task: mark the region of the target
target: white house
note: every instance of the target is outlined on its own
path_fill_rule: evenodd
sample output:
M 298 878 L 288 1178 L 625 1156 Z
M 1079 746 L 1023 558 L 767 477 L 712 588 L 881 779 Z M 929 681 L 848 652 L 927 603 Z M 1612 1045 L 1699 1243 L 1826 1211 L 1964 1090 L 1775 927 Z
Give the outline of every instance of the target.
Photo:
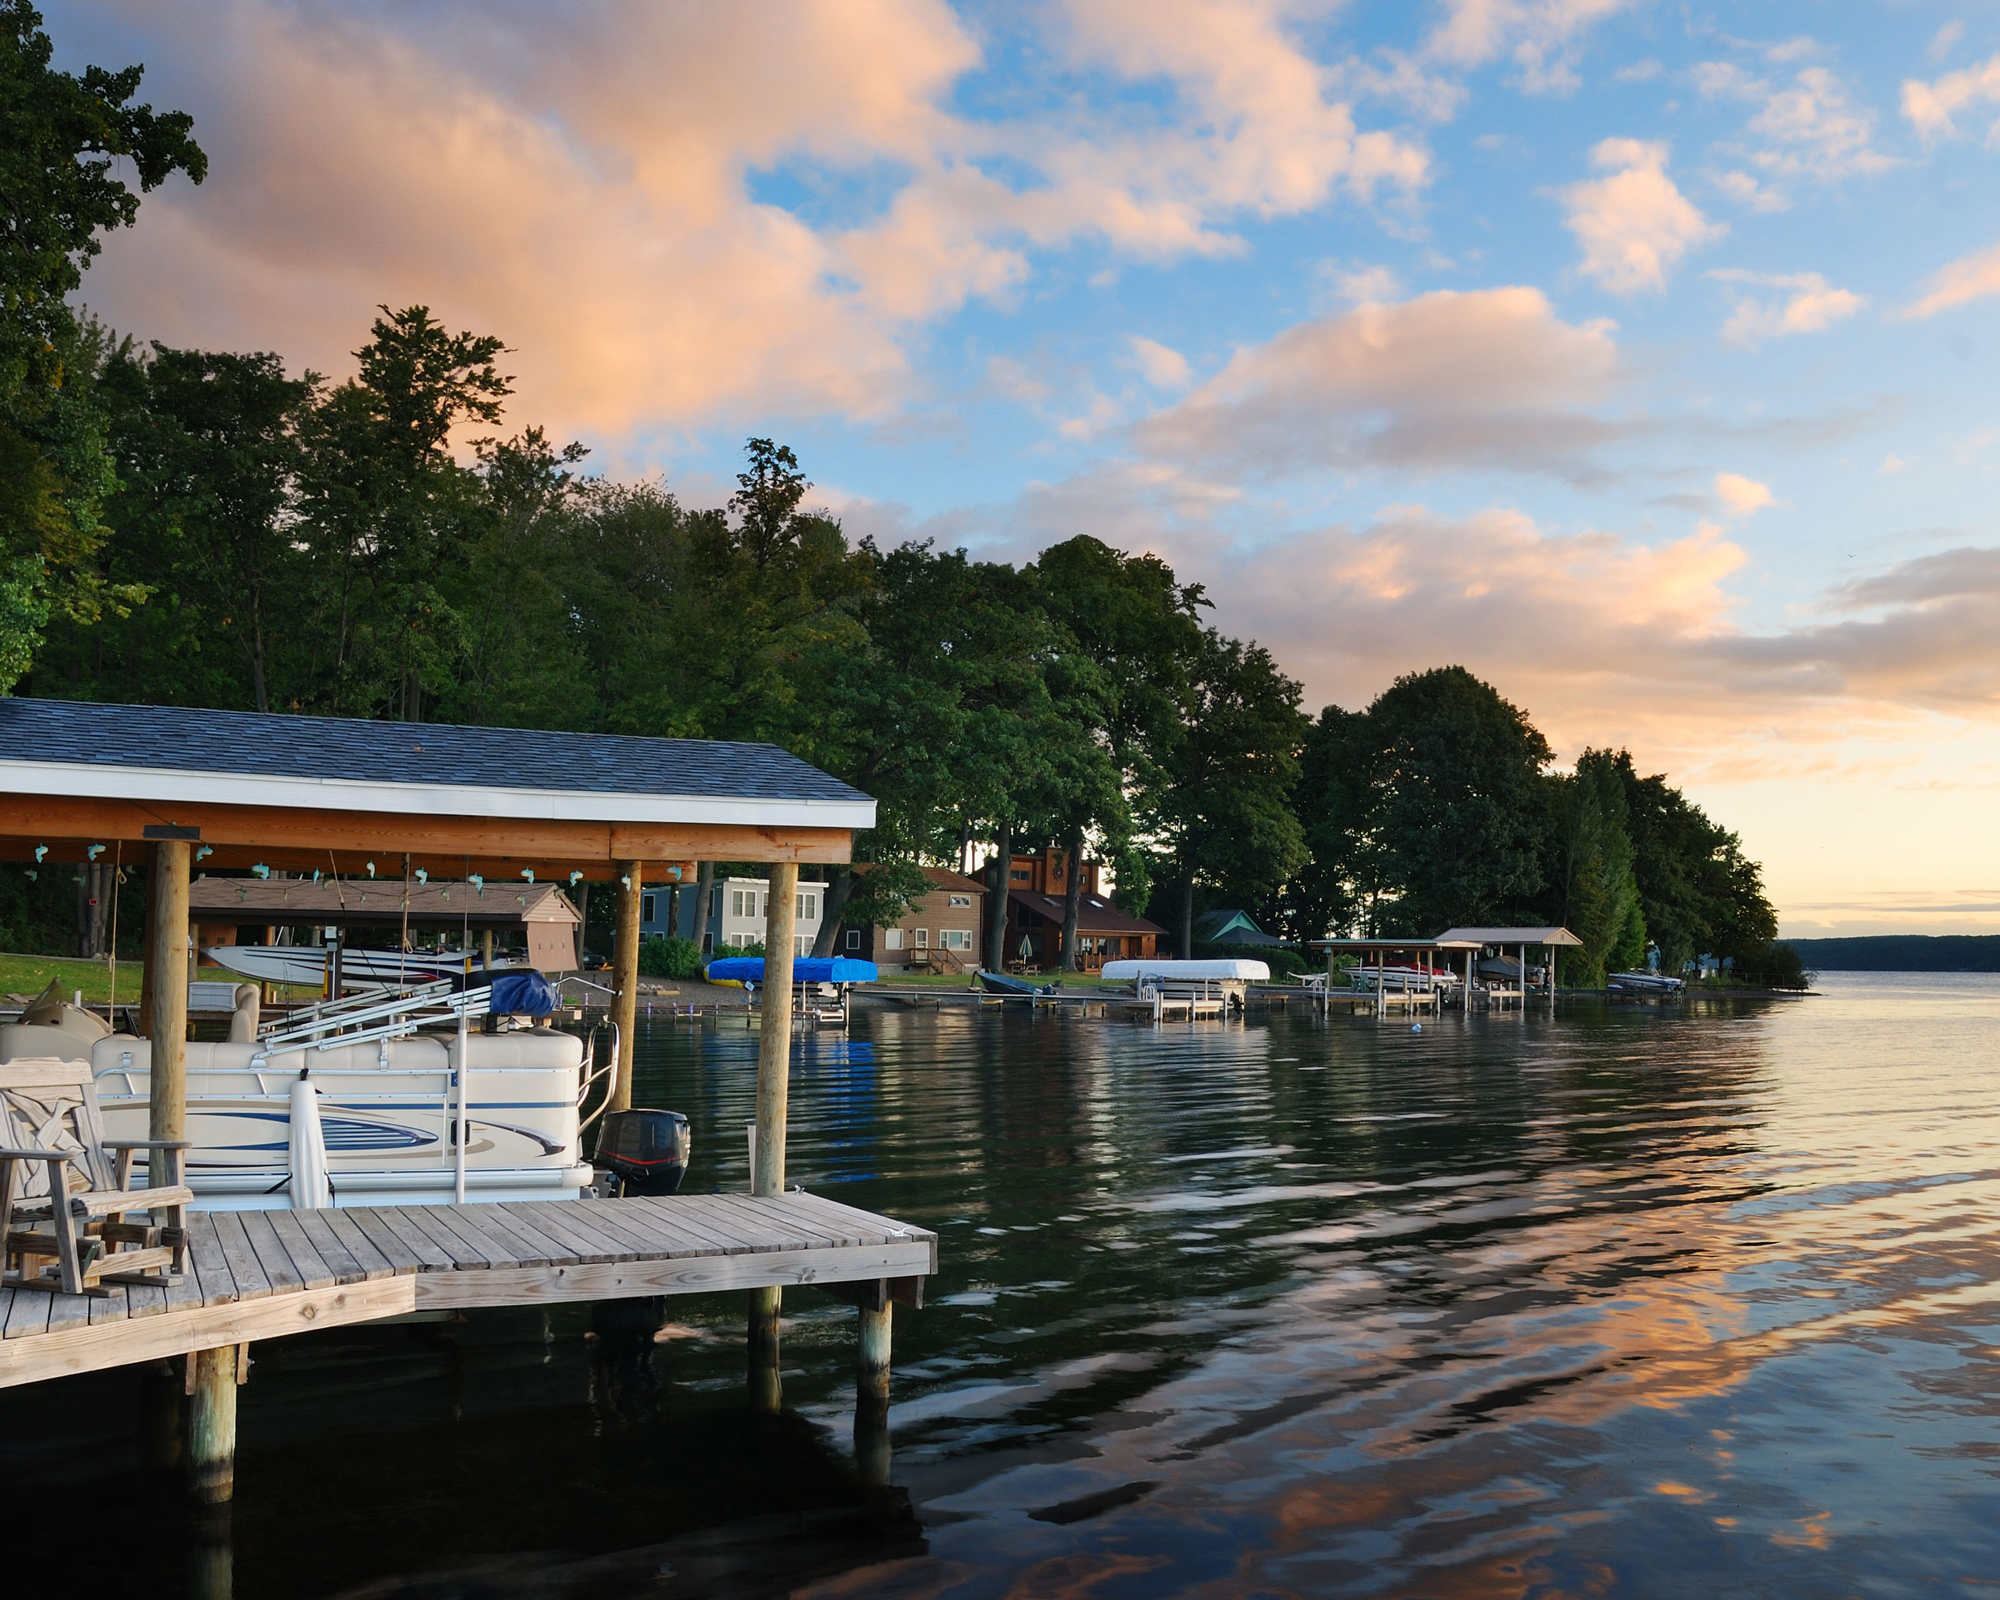
M 769 880 L 731 877 L 714 881 L 701 941 L 704 953 L 740 949 L 764 940 Z M 645 889 L 641 896 L 641 936 L 666 935 L 676 930 L 669 918 L 677 918 L 687 896 L 696 892 L 693 885 L 678 887 L 666 884 L 657 890 Z M 821 924 L 826 884 L 800 883 L 796 900 L 794 956 L 809 954 Z

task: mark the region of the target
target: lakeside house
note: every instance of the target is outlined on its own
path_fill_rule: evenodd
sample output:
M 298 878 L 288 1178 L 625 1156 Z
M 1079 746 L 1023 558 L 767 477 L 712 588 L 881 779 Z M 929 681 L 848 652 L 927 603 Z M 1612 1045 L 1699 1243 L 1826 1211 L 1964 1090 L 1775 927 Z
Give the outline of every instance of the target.
M 1066 894 L 1069 886 L 1068 851 L 1052 848 L 1032 855 L 1017 855 L 1010 860 L 1007 928 L 1004 947 L 1008 964 L 1050 970 L 1060 965 Z M 1167 929 L 1119 909 L 1101 891 L 1098 863 L 1087 859 L 1079 863 L 1080 889 L 1077 920 L 1077 967 L 1084 972 L 1098 971 L 1107 960 L 1154 958 Z
M 700 942 L 704 954 L 740 949 L 763 941 L 770 880 L 763 878 L 729 877 L 713 882 Z M 674 935 L 687 897 L 697 893 L 696 885 L 666 886 L 641 892 L 641 936 L 645 937 Z M 798 887 L 795 911 L 794 956 L 809 955 L 820 928 L 826 885 L 804 881 Z
M 833 954 L 871 960 L 886 971 L 934 970 L 969 971 L 977 967 L 985 886 L 951 869 L 928 867 L 922 869 L 931 886 L 895 924 L 885 927 L 849 923 L 841 931 Z

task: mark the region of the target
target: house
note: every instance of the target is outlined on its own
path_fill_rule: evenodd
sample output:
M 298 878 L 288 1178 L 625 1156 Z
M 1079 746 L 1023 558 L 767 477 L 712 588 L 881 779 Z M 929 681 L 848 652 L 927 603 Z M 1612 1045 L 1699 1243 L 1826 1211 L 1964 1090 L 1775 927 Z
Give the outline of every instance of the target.
M 1203 943 L 1267 946 L 1282 946 L 1285 941 L 1262 931 L 1245 910 L 1212 910 L 1197 918 L 1194 927 L 1194 938 Z
M 704 953 L 739 950 L 764 940 L 769 879 L 730 877 L 713 882 L 701 942 Z M 641 937 L 674 933 L 678 909 L 685 904 L 682 896 L 697 892 L 692 884 L 678 890 L 670 884 L 655 890 L 641 890 Z M 826 884 L 803 882 L 798 885 L 795 915 L 794 956 L 809 954 L 820 928 Z
M 887 972 L 916 969 L 968 971 L 977 967 L 985 886 L 950 869 L 929 867 L 922 869 L 931 886 L 894 925 L 880 928 L 857 924 L 843 926 L 833 954 L 871 960 Z
M 1060 965 L 1066 894 L 1069 880 L 1068 852 L 1051 848 L 1033 855 L 1014 855 L 1009 865 L 1009 905 L 1005 947 L 1007 963 L 1049 970 Z M 1166 930 L 1144 918 L 1121 911 L 1101 892 L 1098 862 L 1085 860 L 1078 864 L 1077 968 L 1095 972 L 1108 960 L 1154 957 Z

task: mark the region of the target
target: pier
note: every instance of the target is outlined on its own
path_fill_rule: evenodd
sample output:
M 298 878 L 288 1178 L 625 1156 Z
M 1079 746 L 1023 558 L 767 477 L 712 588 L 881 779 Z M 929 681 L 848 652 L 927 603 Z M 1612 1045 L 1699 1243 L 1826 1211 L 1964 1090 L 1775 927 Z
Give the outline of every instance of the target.
M 189 1216 L 189 1267 L 168 1287 L 108 1286 L 103 1295 L 68 1295 L 33 1289 L 0 1289 L 0 1388 L 416 1312 L 792 1287 L 820 1287 L 918 1305 L 922 1278 L 937 1270 L 936 1234 L 796 1190 L 780 1196 L 723 1195 L 293 1211 L 198 1212 Z M 877 1332 L 874 1364 L 886 1369 L 889 1340 Z

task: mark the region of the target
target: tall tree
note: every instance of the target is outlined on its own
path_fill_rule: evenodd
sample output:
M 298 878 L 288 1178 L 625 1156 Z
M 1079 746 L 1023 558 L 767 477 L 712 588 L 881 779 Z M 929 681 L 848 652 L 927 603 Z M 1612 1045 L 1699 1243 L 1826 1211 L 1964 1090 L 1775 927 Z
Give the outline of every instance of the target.
M 101 247 L 100 234 L 134 222 L 140 200 L 118 174 L 118 161 L 129 161 L 141 192 L 152 191 L 178 170 L 197 183 L 206 175 L 206 157 L 192 139 L 189 116 L 132 103 L 144 69 L 87 67 L 81 77 L 51 69 L 52 45 L 38 12 L 22 0 L 0 0 L 0 694 L 8 691 L 28 668 L 53 612 L 83 624 L 143 600 L 142 592 L 102 584 L 91 560 L 107 537 L 98 512 L 116 482 L 106 439 L 107 422 L 90 380 L 103 346 L 78 322 L 66 300 Z
M 1246 899 L 1259 897 L 1290 876 L 1305 858 L 1303 834 L 1290 802 L 1307 721 L 1299 709 L 1300 685 L 1280 672 L 1266 649 L 1205 630 L 1199 654 L 1190 665 L 1180 736 L 1164 759 L 1165 777 L 1144 820 L 1161 845 L 1166 877 L 1176 890 L 1175 932 L 1181 956 L 1191 955 L 1195 894 L 1201 885 L 1225 888 Z
M 1376 769 L 1372 818 L 1383 881 L 1399 895 L 1384 912 L 1387 932 L 1427 936 L 1451 925 L 1491 923 L 1519 914 L 1542 890 L 1541 843 L 1550 818 L 1541 774 L 1553 753 L 1522 711 L 1460 666 L 1400 677 L 1368 710 Z
M 1594 987 L 1602 985 L 1608 970 L 1625 970 L 1643 962 L 1647 945 L 1646 926 L 1635 874 L 1626 787 L 1618 758 L 1610 752 L 1586 749 L 1578 758 L 1574 774 L 1554 779 L 1556 855 L 1551 876 L 1557 921 L 1581 938 L 1582 945 L 1562 953 L 1571 981 Z

